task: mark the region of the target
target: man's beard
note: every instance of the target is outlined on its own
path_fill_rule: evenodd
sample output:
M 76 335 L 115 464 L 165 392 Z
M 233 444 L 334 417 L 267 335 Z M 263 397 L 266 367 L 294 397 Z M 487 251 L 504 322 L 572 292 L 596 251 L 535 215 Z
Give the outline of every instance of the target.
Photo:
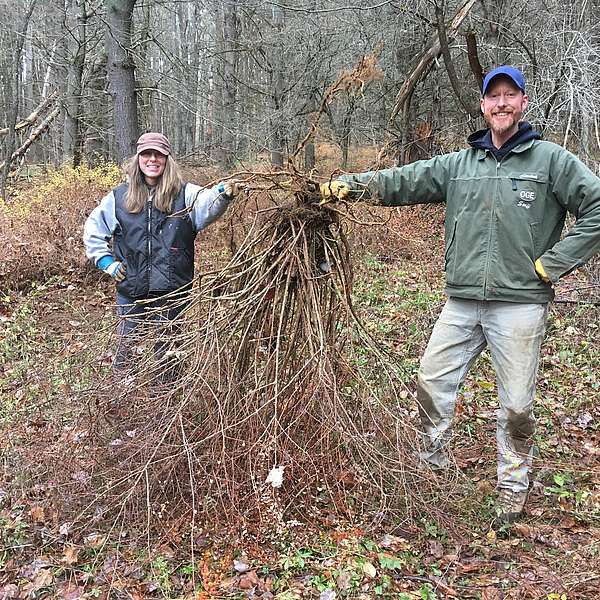
M 498 135 L 502 135 L 516 127 L 518 128 L 518 124 L 522 115 L 516 112 L 508 113 L 510 119 L 505 120 L 505 124 L 497 124 L 499 123 L 493 119 L 494 115 L 484 115 L 486 121 L 488 125 L 492 132 Z

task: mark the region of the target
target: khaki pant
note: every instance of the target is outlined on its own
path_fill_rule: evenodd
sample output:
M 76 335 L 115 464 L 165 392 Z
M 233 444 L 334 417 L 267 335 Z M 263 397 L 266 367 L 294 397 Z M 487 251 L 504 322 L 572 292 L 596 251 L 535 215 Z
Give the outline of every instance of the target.
M 417 396 L 423 429 L 424 447 L 421 458 L 436 468 L 446 466 L 448 459 L 444 450 L 450 438 L 457 393 L 475 359 L 488 346 L 497 379 L 499 406 L 497 413 L 498 487 L 519 491 L 527 490 L 529 483 L 529 472 L 532 460 L 534 427 L 533 404 L 541 343 L 544 337 L 547 314 L 547 304 L 531 304 L 491 301 L 479 301 L 450 298 L 445 305 L 432 333 L 419 370 Z

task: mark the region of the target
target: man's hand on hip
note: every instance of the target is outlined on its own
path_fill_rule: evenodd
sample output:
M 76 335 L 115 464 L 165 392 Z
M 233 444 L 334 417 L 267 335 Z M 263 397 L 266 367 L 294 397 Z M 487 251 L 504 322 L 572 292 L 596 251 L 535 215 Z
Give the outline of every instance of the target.
M 543 266 L 539 258 L 535 262 L 535 269 L 538 276 L 543 282 L 550 284 L 552 283 Z

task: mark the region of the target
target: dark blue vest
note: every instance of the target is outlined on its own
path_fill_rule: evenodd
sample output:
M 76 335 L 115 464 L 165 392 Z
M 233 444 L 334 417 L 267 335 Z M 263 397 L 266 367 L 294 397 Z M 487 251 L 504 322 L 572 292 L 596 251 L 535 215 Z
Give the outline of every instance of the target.
M 167 214 L 157 209 L 152 201 L 147 202 L 143 210 L 138 213 L 129 213 L 125 207 L 126 183 L 114 189 L 116 215 L 118 226 L 113 237 L 113 248 L 115 257 L 126 265 L 127 275 L 124 281 L 117 284 L 118 292 L 134 299 L 139 299 L 162 293 L 173 291 L 191 283 L 194 272 L 194 243 L 196 232 L 185 205 L 185 184 L 183 184 L 173 203 L 172 214 Z

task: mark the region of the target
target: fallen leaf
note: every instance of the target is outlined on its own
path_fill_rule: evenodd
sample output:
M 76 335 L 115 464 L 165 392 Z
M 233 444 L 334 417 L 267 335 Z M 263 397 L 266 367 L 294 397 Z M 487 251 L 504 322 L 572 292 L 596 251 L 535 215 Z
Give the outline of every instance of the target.
M 91 533 L 84 538 L 84 541 L 87 547 L 92 548 L 99 548 L 105 543 L 106 537 L 98 533 Z
M 343 571 L 336 577 L 336 586 L 341 590 L 347 590 L 351 588 L 351 574 L 345 571 Z
M 535 537 L 535 533 L 534 528 L 529 525 L 517 522 L 512 524 L 512 531 L 524 537 L 533 539 Z
M 73 523 L 66 522 L 68 523 L 63 523 L 58 530 L 58 533 L 60 533 L 60 535 L 65 535 L 65 536 L 69 535 L 69 530 L 70 532 L 73 524 Z
M 233 591 L 236 586 L 237 588 L 238 582 L 238 576 L 233 576 L 224 579 L 220 581 L 218 587 L 223 590 L 229 591 Z
M 34 578 L 34 579 L 25 585 L 25 589 L 29 595 L 33 596 L 38 591 L 44 588 L 49 586 L 53 581 L 53 577 L 52 573 L 50 569 L 41 569 Z
M 436 590 L 443 592 L 446 596 L 455 598 L 458 597 L 458 593 L 451 587 L 445 583 L 442 579 L 438 577 L 434 577 L 435 584 Z
M 158 549 L 157 554 L 168 559 L 173 559 L 175 556 L 175 552 L 173 548 L 167 544 L 162 544 Z
M 33 520 L 38 523 L 43 523 L 45 520 L 45 512 L 43 507 L 38 505 L 34 505 L 30 510 L 30 514 Z
M 487 566 L 488 562 L 476 559 L 469 562 L 465 562 L 457 564 L 458 570 L 461 574 L 471 573 L 482 570 Z
M 371 563 L 367 561 L 363 564 L 362 569 L 364 574 L 368 577 L 372 579 L 376 578 L 377 572 L 375 566 Z
M 8 584 L 0 589 L 0 598 L 5 599 L 17 598 L 19 595 L 19 589 L 17 585 L 13 584 Z
M 89 480 L 90 477 L 89 474 L 85 471 L 83 469 L 72 474 L 71 477 L 74 481 L 76 481 L 80 483 L 84 483 Z
M 58 594 L 58 598 L 62 600 L 82 600 L 85 596 L 85 591 L 84 587 L 79 586 L 75 583 L 71 582 L 68 582 L 63 585 L 57 590 Z
M 428 542 L 429 552 L 434 558 L 439 559 L 444 555 L 444 548 L 441 542 L 437 540 L 429 540 Z
M 31 581 L 39 574 L 40 570 L 44 569 L 49 567 L 51 563 L 47 559 L 47 558 L 43 556 L 33 560 L 33 562 L 23 566 L 20 572 L 20 575 L 23 579 Z
M 582 429 L 586 429 L 593 421 L 594 420 L 592 416 L 589 412 L 585 412 L 580 414 L 577 418 L 576 422 L 578 427 Z
M 233 569 L 239 573 L 245 573 L 249 570 L 249 566 L 245 561 L 235 560 L 233 562 Z
M 78 554 L 79 550 L 69 545 L 65 550 L 63 554 L 62 562 L 70 566 L 75 565 L 78 561 Z
M 74 343 L 68 345 L 66 349 L 68 353 L 73 354 L 75 354 L 81 351 L 85 348 L 88 347 L 82 342 L 72 342 Z
M 253 588 L 259 585 L 260 581 L 255 571 L 249 571 L 240 577 L 239 585 L 240 589 L 248 590 Z
M 501 600 L 502 596 L 500 595 L 500 591 L 494 587 L 486 587 L 482 589 L 481 596 L 482 600 Z
M 396 551 L 405 551 L 410 549 L 410 545 L 406 539 L 401 537 L 396 536 L 389 534 L 385 534 L 382 538 L 379 544 L 381 547 L 390 549 Z

